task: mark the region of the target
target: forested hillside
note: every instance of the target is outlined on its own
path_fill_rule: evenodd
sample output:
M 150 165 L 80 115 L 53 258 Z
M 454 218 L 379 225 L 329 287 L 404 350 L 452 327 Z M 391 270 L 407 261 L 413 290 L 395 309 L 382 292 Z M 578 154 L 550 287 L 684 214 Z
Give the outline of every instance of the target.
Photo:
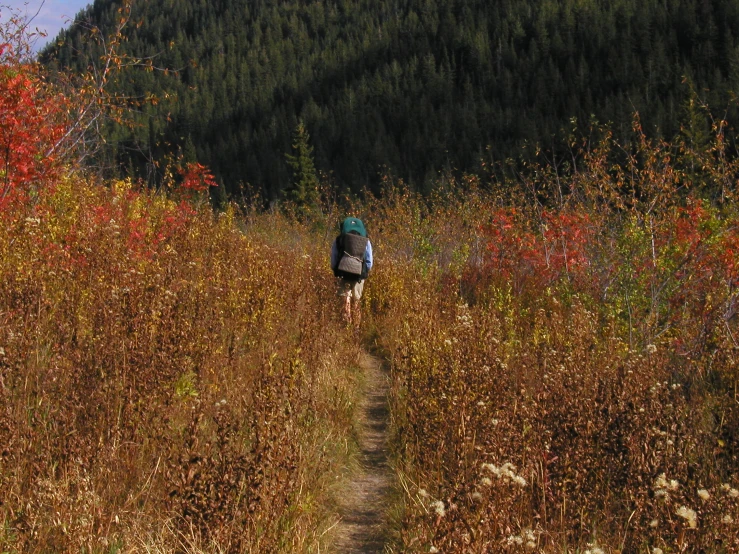
M 422 190 L 440 170 L 479 171 L 482 164 L 519 156 L 525 140 L 557 151 L 574 117 L 584 127 L 592 118 L 612 124 L 617 138 L 625 139 L 637 110 L 647 133 L 672 138 L 684 124 L 696 141 L 705 136 L 705 120 L 687 108 L 692 90 L 722 114 L 739 82 L 739 4 L 730 0 L 351 0 L 325 1 L 285 0 L 138 0 L 133 3 L 132 21 L 124 29 L 127 50 L 140 57 L 155 56 L 155 65 L 175 72 L 129 70 L 117 84 L 121 92 L 138 97 L 153 92 L 160 102 L 146 108 L 135 131 L 109 130 L 119 164 L 146 176 L 146 164 L 175 150 L 210 166 L 232 194 L 241 181 L 261 189 L 267 198 L 275 198 L 291 181 L 286 159 L 299 118 L 310 134 L 317 168 L 333 175 L 334 184 L 355 190 L 376 185 L 380 172 L 391 172 Z M 87 32 L 79 24 L 61 36 L 63 44 L 43 52 L 45 63 L 85 71 L 98 57 L 96 42 L 85 40 Z M 118 19 L 118 0 L 98 0 L 77 18 L 110 32 Z

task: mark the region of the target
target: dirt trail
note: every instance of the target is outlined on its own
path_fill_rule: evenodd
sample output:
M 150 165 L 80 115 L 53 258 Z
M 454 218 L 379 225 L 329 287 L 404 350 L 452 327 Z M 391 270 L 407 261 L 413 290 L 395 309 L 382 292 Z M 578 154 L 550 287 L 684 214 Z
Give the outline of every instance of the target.
M 359 408 L 358 429 L 357 429 L 360 451 L 360 467 L 339 499 L 339 512 L 341 520 L 336 529 L 333 551 L 339 554 L 360 553 L 365 554 L 383 553 L 385 543 L 384 524 L 386 501 L 390 489 L 391 479 L 387 459 L 387 428 L 388 416 L 387 395 L 389 386 L 386 374 L 379 359 L 367 353 L 363 353 L 359 364 L 365 376 L 365 391 Z

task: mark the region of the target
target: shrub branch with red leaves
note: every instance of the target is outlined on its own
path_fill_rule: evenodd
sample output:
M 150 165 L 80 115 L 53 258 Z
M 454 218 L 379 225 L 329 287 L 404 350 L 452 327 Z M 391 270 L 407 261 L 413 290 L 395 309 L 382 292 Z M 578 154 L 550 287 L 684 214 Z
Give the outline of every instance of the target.
M 212 187 L 218 186 L 213 175 L 209 171 L 207 167 L 195 162 L 192 162 L 177 170 L 182 179 L 181 186 L 185 189 L 197 192 L 205 191 Z
M 55 155 L 55 146 L 68 127 L 67 109 L 68 101 L 63 95 L 54 92 L 33 64 L 13 65 L 3 61 L 0 71 L 0 207 L 14 190 L 36 184 L 46 184 L 57 177 L 63 160 Z

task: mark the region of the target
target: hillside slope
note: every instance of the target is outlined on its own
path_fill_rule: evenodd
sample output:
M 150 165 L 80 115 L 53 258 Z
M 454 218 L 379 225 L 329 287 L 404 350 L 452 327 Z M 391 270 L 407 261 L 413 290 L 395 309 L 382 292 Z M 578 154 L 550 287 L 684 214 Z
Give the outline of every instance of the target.
M 132 23 L 126 27 L 127 49 L 139 56 L 156 56 L 156 65 L 176 72 L 128 71 L 117 84 L 121 91 L 135 96 L 154 91 L 161 102 L 145 110 L 135 131 L 110 130 L 119 161 L 145 175 L 145 164 L 177 149 L 210 165 L 232 193 L 239 182 L 255 184 L 271 199 L 289 184 L 290 172 L 285 160 L 298 119 L 302 117 L 314 143 L 317 168 L 333 173 L 336 184 L 356 190 L 378 183 L 378 172 L 389 170 L 421 189 L 443 169 L 478 171 L 482 164 L 518 156 L 523 142 L 539 142 L 546 148 L 556 148 L 573 117 L 584 127 L 592 117 L 611 123 L 621 139 L 629 132 L 633 113 L 638 111 L 647 132 L 672 137 L 684 122 L 696 121 L 695 113 L 685 112 L 690 90 L 684 78 L 715 108 L 724 110 L 729 92 L 739 84 L 739 5 L 729 0 L 510 1 L 454 0 L 349 0 L 329 2 L 297 0 L 219 0 L 213 1 L 151 0 L 133 3 Z M 43 52 L 45 62 L 84 71 L 99 54 L 79 24 L 61 36 L 64 45 Z M 109 32 L 117 20 L 118 0 L 98 0 L 77 18 Z M 701 137 L 700 125 L 691 131 Z

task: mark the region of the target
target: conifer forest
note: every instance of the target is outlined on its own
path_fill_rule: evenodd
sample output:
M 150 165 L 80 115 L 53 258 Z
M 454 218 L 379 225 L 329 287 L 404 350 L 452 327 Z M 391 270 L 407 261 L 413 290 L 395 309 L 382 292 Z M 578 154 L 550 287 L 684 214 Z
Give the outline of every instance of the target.
M 132 168 L 141 177 L 154 179 L 151 163 L 179 149 L 192 160 L 209 166 L 231 196 L 247 183 L 272 200 L 291 184 L 291 169 L 286 161 L 298 123 L 302 121 L 314 145 L 315 166 L 339 189 L 377 191 L 382 174 L 389 172 L 421 191 L 428 191 L 441 172 L 479 172 L 496 164 L 535 158 L 536 148 L 562 155 L 573 127 L 582 132 L 595 120 L 611 127 L 618 139 L 627 140 L 635 111 L 651 137 L 670 138 L 684 129 L 704 141 L 708 130 L 699 124 L 691 102 L 696 97 L 723 113 L 739 83 L 739 6 L 731 0 L 275 0 L 150 0 L 134 2 L 123 48 L 139 57 L 150 57 L 158 70 L 121 72 L 114 90 L 131 98 L 157 97 L 157 104 L 144 107 L 134 129 L 110 128 L 105 132 L 116 148 L 110 155 L 124 172 Z M 115 28 L 120 0 L 98 0 L 78 17 L 84 23 L 61 35 L 63 46 L 47 48 L 42 57 L 48 65 L 83 72 L 101 56 L 100 44 L 86 39 L 91 24 L 105 32 Z M 733 123 L 737 109 L 732 105 L 727 115 Z

